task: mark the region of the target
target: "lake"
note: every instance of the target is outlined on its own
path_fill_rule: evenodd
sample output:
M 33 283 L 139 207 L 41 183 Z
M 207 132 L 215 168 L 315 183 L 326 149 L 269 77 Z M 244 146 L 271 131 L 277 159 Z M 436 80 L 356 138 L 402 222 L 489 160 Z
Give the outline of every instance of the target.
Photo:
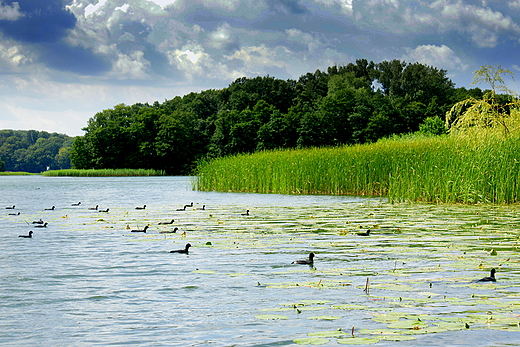
M 365 344 L 380 346 L 515 346 L 520 344 L 520 324 L 519 215 L 518 206 L 477 206 L 389 203 L 385 200 L 355 197 L 270 195 L 204 192 L 193 191 L 190 177 L 75 178 L 31 176 L 2 176 L 0 180 L 0 219 L 2 250 L 0 254 L 0 345 L 5 346 L 92 346 L 96 345 L 181 346 L 275 346 Z M 306 259 L 311 251 L 316 254 L 313 266 L 292 264 L 294 260 Z M 480 277 L 489 276 L 490 268 L 496 268 L 497 282 L 476 282 Z M 192 244 L 188 254 L 169 253 L 185 247 L 186 243 Z M 49 224 L 40 229 L 32 222 L 41 219 Z M 31 230 L 34 238 L 18 238 Z M 147 233 L 130 232 L 148 226 Z M 369 236 L 357 235 L 369 229 Z M 157 224 L 173 220 L 173 224 Z

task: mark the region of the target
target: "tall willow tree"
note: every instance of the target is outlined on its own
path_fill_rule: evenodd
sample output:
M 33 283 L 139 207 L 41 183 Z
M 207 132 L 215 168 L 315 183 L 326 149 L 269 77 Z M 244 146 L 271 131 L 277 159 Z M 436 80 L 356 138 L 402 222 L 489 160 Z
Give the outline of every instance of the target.
M 517 94 L 506 86 L 505 82 L 502 76 L 511 76 L 514 80 L 514 75 L 511 71 L 501 68 L 501 66 L 495 67 L 487 65 L 474 72 L 474 80 L 472 84 L 485 83 L 489 85 L 492 89 L 486 91 L 481 99 L 471 97 L 455 104 L 446 114 L 446 125 L 450 132 L 485 129 L 500 129 L 506 137 L 512 131 L 520 129 L 520 100 Z

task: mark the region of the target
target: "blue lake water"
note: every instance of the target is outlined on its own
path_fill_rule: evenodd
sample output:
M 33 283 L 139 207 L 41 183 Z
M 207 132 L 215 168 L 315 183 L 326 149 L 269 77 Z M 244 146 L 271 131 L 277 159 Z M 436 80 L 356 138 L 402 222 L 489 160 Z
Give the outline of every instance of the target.
M 374 315 L 400 310 L 412 315 L 429 314 L 432 320 L 459 317 L 477 329 L 417 335 L 414 341 L 379 341 L 376 346 L 470 346 L 514 346 L 520 344 L 520 331 L 503 329 L 495 330 L 470 314 L 497 310 L 511 323 L 520 312 L 520 296 L 515 293 L 520 284 L 519 261 L 516 234 L 506 235 L 507 242 L 501 244 L 508 227 L 518 222 L 517 212 L 508 207 L 494 208 L 440 207 L 388 204 L 385 200 L 350 197 L 268 195 L 204 192 L 192 191 L 189 177 L 84 178 L 22 177 L 0 177 L 0 237 L 2 248 L 0 255 L 0 346 L 111 346 L 127 345 L 150 346 L 276 346 L 295 345 L 294 340 L 313 332 L 341 329 L 345 331 L 365 329 L 383 329 L 386 325 L 373 320 Z M 497 273 L 505 287 L 490 286 L 479 288 L 468 286 L 472 278 L 485 276 L 491 266 L 501 267 Z M 294 260 L 306 258 L 311 251 L 316 253 L 315 268 L 292 264 Z M 462 249 L 457 247 L 452 230 L 462 230 L 469 243 Z M 171 254 L 169 250 L 182 249 L 188 241 L 192 246 L 189 254 Z M 358 304 L 366 309 L 340 310 L 331 306 Z M 374 228 L 373 235 L 366 239 L 356 235 L 356 231 Z M 32 222 L 41 218 L 50 224 L 45 228 L 37 228 Z M 419 304 L 419 298 L 439 297 L 436 303 Z M 373 285 L 368 297 L 363 290 L 368 277 Z M 489 244 L 499 251 L 498 258 L 489 257 Z M 261 319 L 264 314 L 284 316 L 281 320 Z M 30 230 L 35 231 L 32 239 L 18 238 Z M 150 225 L 146 234 L 129 232 Z M 339 339 L 329 337 L 327 345 L 338 345 Z M 395 286 L 404 284 L 411 288 L 384 287 L 389 283 Z M 97 205 L 109 213 L 88 209 Z M 172 219 L 176 219 L 172 225 L 158 225 Z M 194 206 L 176 211 L 192 201 Z M 482 226 L 491 230 L 481 235 Z M 176 233 L 168 234 L 174 227 L 180 228 Z M 442 301 L 452 297 L 458 302 Z M 146 210 L 134 209 L 145 204 Z M 14 205 L 15 210 L 2 209 Z M 241 215 L 250 209 L 250 216 Z

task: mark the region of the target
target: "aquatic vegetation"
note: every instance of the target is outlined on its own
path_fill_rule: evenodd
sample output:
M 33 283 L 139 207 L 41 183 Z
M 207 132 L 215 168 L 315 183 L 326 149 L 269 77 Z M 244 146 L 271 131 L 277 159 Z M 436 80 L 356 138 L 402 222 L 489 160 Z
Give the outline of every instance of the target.
M 57 177 L 67 176 L 74 177 L 108 177 L 112 176 L 116 177 L 137 176 L 164 176 L 165 172 L 161 170 L 145 169 L 78 169 L 65 169 L 61 170 L 50 170 L 42 172 L 42 176 Z
M 520 240 L 517 234 L 518 210 L 517 206 L 479 205 L 456 205 L 391 203 L 379 199 L 351 201 L 347 199 L 328 204 L 304 204 L 293 206 L 258 205 L 250 208 L 254 216 L 245 218 L 240 214 L 247 207 L 234 203 L 176 212 L 179 201 L 174 201 L 168 206 L 147 206 L 146 210 L 136 210 L 133 203 L 125 207 L 111 205 L 110 212 L 100 217 L 99 212 L 67 205 L 67 218 L 61 218 L 64 212 L 48 216 L 53 229 L 44 236 L 48 239 L 70 233 L 75 241 L 93 243 L 102 230 L 121 251 L 131 253 L 141 261 L 131 272 L 142 266 L 153 256 L 163 260 L 150 266 L 159 268 L 162 290 L 168 293 L 166 300 L 178 300 L 179 291 L 175 279 L 183 278 L 182 289 L 196 298 L 200 291 L 208 292 L 217 299 L 204 306 L 204 316 L 226 314 L 237 316 L 236 320 L 251 326 L 262 325 L 267 334 L 272 329 L 280 329 L 285 335 L 273 334 L 281 341 L 304 345 L 334 344 L 365 345 L 414 340 L 420 345 L 424 336 L 430 337 L 447 332 L 470 331 L 486 332 L 490 334 L 520 332 L 520 275 L 518 271 Z M 290 263 L 295 259 L 308 255 L 312 250 L 316 255 L 313 266 L 298 266 Z M 160 233 L 172 227 L 157 222 L 173 219 L 186 236 Z M 167 253 L 172 249 L 184 247 L 187 242 L 193 245 L 188 256 L 172 257 Z M 496 268 L 497 282 L 481 283 L 476 280 L 488 275 L 491 268 Z M 146 233 L 131 233 L 132 228 L 140 228 L 150 225 Z M 42 216 L 27 213 L 26 217 L 29 222 Z M 369 236 L 359 236 L 358 231 L 372 229 Z M 139 287 L 151 279 L 140 278 Z M 154 298 L 160 295 L 161 291 L 155 291 Z M 290 327 L 290 332 L 283 331 L 283 327 Z
M 520 201 L 520 137 L 499 138 L 496 134 L 484 135 L 479 136 L 452 136 L 390 138 L 370 144 L 332 148 L 268 151 L 222 158 L 204 164 L 199 167 L 195 188 L 203 191 L 246 192 L 293 194 L 361 195 L 368 196 L 387 196 L 393 201 L 416 201 L 458 203 L 512 203 Z

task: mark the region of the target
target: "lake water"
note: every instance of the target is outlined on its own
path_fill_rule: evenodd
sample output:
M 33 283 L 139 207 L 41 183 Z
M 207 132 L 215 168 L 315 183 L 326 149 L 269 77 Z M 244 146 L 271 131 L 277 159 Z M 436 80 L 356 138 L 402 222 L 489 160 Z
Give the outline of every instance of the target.
M 2 247 L 0 255 L 0 346 L 111 346 L 127 345 L 150 346 L 282 346 L 313 342 L 329 345 L 377 342 L 375 346 L 518 346 L 520 342 L 519 212 L 515 206 L 462 206 L 390 204 L 384 200 L 352 197 L 262 195 L 192 191 L 189 177 L 73 178 L 0 176 L 0 236 Z M 497 283 L 474 283 L 475 279 L 488 275 L 491 267 L 497 268 Z M 310 251 L 316 254 L 314 266 L 290 264 L 295 260 L 306 258 Z M 192 246 L 188 255 L 168 252 L 184 248 L 188 241 Z M 46 228 L 38 228 L 31 222 L 41 218 L 49 224 Z M 18 238 L 30 230 L 35 231 L 32 239 Z M 367 238 L 356 234 L 369 228 L 373 231 Z M 146 226 L 151 225 L 146 233 L 131 233 Z M 88 209 L 97 205 L 109 213 Z M 176 221 L 171 225 L 158 225 L 172 219 Z M 176 211 L 192 201 L 194 206 Z M 175 227 L 179 228 L 176 233 L 166 234 Z M 145 204 L 146 210 L 134 209 Z M 241 215 L 250 209 L 250 216 Z M 314 333 L 320 340 L 311 340 Z M 16 205 L 14 210 L 2 209 Z

